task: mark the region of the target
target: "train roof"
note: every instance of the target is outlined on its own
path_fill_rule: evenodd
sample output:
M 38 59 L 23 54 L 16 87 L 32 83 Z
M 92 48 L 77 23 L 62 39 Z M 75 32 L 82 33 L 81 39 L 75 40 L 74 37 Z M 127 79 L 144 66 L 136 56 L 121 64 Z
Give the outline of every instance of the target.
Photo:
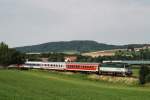
M 132 65 L 137 65 L 146 64 L 150 64 L 150 61 L 138 60 L 115 60 L 117 61 L 113 60 L 115 61 L 103 61 L 103 63 L 126 63 Z
M 92 63 L 86 62 L 68 62 L 65 64 L 79 64 L 90 65 L 88 64 L 93 65 L 99 65 L 101 63 L 94 63 L 90 62 Z
M 26 63 L 39 64 L 44 64 L 42 63 L 47 64 L 55 64 L 53 63 L 57 64 L 55 63 L 60 64 L 65 64 L 65 62 L 47 62 L 35 61 L 26 61 L 28 62 L 24 62 Z

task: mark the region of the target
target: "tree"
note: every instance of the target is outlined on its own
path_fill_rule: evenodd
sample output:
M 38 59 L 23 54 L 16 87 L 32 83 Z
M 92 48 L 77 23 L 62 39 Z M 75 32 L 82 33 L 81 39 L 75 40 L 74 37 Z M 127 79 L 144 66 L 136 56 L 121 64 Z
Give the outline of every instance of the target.
M 10 62 L 10 58 L 8 54 L 9 51 L 8 46 L 9 45 L 7 45 L 3 42 L 1 43 L 0 44 L 0 65 L 4 65 L 4 66 L 8 64 Z
M 7 44 L 6 45 L 3 41 L 1 44 L 0 42 L 0 65 L 4 66 L 4 67 L 9 65 L 12 64 L 20 64 L 24 63 L 25 59 L 24 61 L 24 54 L 23 54 L 19 52 L 14 49 L 10 49 Z
M 146 82 L 150 82 L 150 72 L 146 77 Z
M 130 51 L 134 51 L 134 46 L 132 45 L 128 45 L 127 50 Z
M 144 66 L 141 66 L 139 73 L 139 81 L 141 85 L 145 84 L 146 82 L 146 77 L 149 73 L 149 68 L 147 66 L 143 65 Z

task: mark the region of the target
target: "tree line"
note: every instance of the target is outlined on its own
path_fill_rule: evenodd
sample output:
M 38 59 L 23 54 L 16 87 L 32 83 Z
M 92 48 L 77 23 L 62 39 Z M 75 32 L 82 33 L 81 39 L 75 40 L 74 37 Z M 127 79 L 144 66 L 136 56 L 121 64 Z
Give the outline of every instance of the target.
M 79 54 L 67 55 L 69 54 L 59 53 L 43 53 L 36 55 L 38 54 L 27 55 L 29 54 L 22 53 L 12 48 L 9 48 L 8 45 L 3 42 L 1 42 L 0 45 L 0 65 L 2 65 L 6 66 L 12 64 L 20 64 L 25 62 L 25 59 L 27 59 L 31 61 L 41 61 L 41 58 L 48 58 L 48 61 L 57 62 L 62 62 L 64 61 L 64 57 L 67 56 L 76 56 L 77 58 L 76 62 L 102 62 L 104 60 L 150 60 L 150 49 L 142 49 L 139 51 L 138 52 L 133 50 L 131 51 L 120 51 L 122 50 L 116 51 L 114 56 L 105 56 L 93 57 L 95 58 L 88 56 L 83 56 Z
M 1 42 L 0 45 L 0 66 L 3 67 L 10 66 L 8 65 L 15 64 L 20 64 L 24 63 L 25 59 L 25 54 L 21 53 L 22 52 L 17 51 L 14 49 L 8 47 L 8 45 L 3 42 Z

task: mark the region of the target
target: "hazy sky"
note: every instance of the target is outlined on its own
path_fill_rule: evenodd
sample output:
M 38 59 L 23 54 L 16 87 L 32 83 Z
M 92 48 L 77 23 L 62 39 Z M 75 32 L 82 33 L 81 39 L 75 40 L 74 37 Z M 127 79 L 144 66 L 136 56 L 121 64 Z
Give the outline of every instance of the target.
M 4 41 L 12 47 L 17 46 L 21 46 L 41 43 L 55 41 L 81 40 L 94 40 L 102 43 L 115 44 L 141 43 L 150 43 L 150 0 L 0 0 L 0 41 Z

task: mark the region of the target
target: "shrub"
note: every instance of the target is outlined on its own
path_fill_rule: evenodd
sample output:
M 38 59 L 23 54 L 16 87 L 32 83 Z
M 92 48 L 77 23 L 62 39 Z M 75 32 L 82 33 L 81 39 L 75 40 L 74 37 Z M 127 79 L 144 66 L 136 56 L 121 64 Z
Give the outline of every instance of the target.
M 146 77 L 146 82 L 150 82 L 150 75 L 149 73 Z
M 149 73 L 149 68 L 147 66 L 143 65 L 142 65 L 139 72 L 139 81 L 141 85 L 145 84 L 146 82 L 146 77 Z

